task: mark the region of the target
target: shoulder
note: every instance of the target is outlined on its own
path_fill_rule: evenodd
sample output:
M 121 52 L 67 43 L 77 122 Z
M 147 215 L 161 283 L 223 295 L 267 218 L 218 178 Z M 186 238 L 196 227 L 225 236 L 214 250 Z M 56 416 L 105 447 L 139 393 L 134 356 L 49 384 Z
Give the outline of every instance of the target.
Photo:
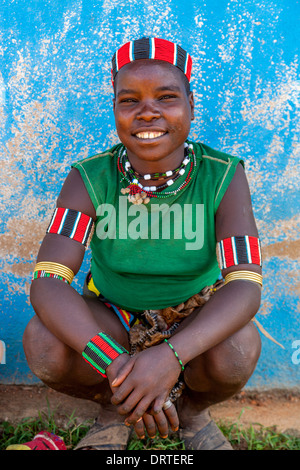
M 72 168 L 77 168 L 80 172 L 82 168 L 87 170 L 95 168 L 104 165 L 108 165 L 111 163 L 113 163 L 118 156 L 120 152 L 123 147 L 122 144 L 117 144 L 112 147 L 102 152 L 96 154 L 74 162 L 71 164 Z
M 225 170 L 229 166 L 237 166 L 239 162 L 244 167 L 244 163 L 242 159 L 238 157 L 228 153 L 217 150 L 203 143 L 199 142 L 190 142 L 193 146 L 195 153 L 196 157 L 204 162 L 208 165 L 216 167 L 220 169 L 220 171 Z

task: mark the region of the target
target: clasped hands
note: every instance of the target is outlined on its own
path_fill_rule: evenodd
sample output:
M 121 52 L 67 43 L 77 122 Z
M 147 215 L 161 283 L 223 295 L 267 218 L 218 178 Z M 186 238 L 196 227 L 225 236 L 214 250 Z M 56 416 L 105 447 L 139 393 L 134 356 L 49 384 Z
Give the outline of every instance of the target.
M 129 426 L 133 425 L 137 436 L 141 439 L 145 437 L 145 430 L 150 438 L 154 438 L 157 429 L 161 437 L 166 438 L 169 432 L 169 424 L 173 431 L 177 431 L 179 427 L 179 420 L 175 405 L 168 400 L 169 393 L 175 384 L 181 371 L 177 361 L 172 356 L 164 345 L 161 344 L 142 351 L 131 357 L 126 354 L 122 354 L 111 363 L 106 371 L 113 395 L 111 401 L 117 408 L 119 414 L 126 416 L 124 423 Z

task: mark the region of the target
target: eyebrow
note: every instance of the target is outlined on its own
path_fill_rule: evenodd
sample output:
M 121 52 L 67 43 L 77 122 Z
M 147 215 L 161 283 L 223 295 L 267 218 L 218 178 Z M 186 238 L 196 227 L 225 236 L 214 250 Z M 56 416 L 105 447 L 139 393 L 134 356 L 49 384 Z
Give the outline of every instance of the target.
M 179 92 L 181 91 L 180 87 L 179 87 L 175 85 L 169 85 L 165 86 L 162 86 L 157 88 L 156 91 L 160 92 L 165 91 L 170 91 Z M 119 97 L 120 95 L 137 93 L 137 91 L 133 89 L 122 89 L 118 92 L 117 96 Z

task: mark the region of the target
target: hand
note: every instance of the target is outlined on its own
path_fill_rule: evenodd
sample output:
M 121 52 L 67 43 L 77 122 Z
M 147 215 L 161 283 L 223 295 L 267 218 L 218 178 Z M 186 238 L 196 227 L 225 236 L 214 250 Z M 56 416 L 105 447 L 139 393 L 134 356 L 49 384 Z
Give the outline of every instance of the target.
M 161 411 L 165 402 L 180 373 L 181 369 L 175 357 L 166 345 L 161 344 L 138 353 L 136 356 L 129 358 L 122 358 L 123 354 L 119 357 L 106 369 L 113 393 L 111 402 L 118 407 L 118 412 L 122 415 L 127 415 L 126 423 L 135 425 L 138 420 L 143 417 L 143 422 L 145 413 L 153 417 L 156 423 L 163 434 L 168 419 L 171 420 L 170 424 L 176 428 L 178 418 L 174 405 L 164 412 Z M 149 428 L 153 428 L 153 421 L 146 415 L 144 425 Z M 164 373 L 168 370 L 168 374 Z
M 157 430 L 162 438 L 167 438 L 169 431 L 169 423 L 171 428 L 175 433 L 179 427 L 179 420 L 176 409 L 173 403 L 167 410 L 163 410 L 157 414 L 153 415 L 147 412 L 134 424 L 134 429 L 138 438 L 142 439 L 145 438 L 145 429 L 149 437 L 153 439 L 156 435 Z

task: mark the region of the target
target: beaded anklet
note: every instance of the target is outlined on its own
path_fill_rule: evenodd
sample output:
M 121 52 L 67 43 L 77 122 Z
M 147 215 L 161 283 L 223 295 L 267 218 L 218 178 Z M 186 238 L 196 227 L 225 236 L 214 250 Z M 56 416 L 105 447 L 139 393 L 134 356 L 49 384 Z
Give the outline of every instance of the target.
M 177 353 L 171 343 L 166 339 L 163 341 L 166 342 L 170 348 L 171 348 L 181 367 L 182 371 L 184 371 L 184 366 Z
M 102 332 L 94 336 L 87 344 L 82 354 L 85 361 L 100 374 L 104 377 L 106 377 L 106 368 L 120 355 L 124 353 L 129 354 L 127 350 L 113 339 L 110 335 Z

